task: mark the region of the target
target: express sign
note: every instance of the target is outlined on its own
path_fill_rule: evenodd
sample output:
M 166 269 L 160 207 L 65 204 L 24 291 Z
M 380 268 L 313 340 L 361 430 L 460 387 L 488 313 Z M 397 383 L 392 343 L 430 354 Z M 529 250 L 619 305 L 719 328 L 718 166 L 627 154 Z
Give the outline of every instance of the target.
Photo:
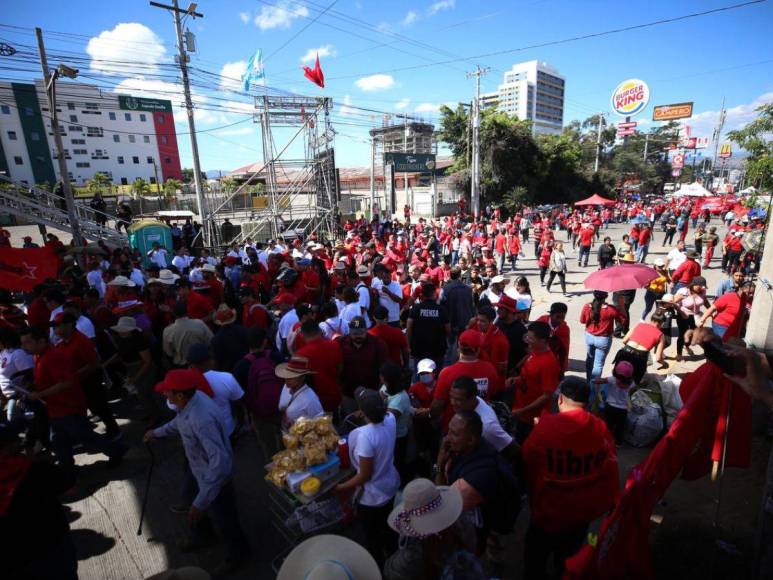
M 649 89 L 647 85 L 644 81 L 637 79 L 629 79 L 619 84 L 613 93 L 611 99 L 611 104 L 614 111 L 619 115 L 625 117 L 637 115 L 645 108 L 649 100 Z

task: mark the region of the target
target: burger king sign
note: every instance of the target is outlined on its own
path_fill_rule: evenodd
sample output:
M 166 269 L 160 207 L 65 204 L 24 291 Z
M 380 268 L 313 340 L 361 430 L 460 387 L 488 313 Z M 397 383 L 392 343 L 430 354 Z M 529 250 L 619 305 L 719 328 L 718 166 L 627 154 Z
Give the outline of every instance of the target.
M 649 100 L 649 89 L 646 83 L 639 79 L 629 79 L 619 84 L 613 93 L 611 99 L 611 104 L 614 111 L 619 115 L 625 117 L 631 117 L 636 115 L 643 111 Z

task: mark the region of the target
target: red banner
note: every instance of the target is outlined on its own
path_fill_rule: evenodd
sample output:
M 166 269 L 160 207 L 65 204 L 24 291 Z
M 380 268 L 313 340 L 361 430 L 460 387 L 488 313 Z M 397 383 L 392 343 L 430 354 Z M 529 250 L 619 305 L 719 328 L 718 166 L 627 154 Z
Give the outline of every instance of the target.
M 56 256 L 51 248 L 17 248 L 5 247 L 0 249 L 0 287 L 14 291 L 29 291 L 48 278 L 56 278 L 58 261 Z

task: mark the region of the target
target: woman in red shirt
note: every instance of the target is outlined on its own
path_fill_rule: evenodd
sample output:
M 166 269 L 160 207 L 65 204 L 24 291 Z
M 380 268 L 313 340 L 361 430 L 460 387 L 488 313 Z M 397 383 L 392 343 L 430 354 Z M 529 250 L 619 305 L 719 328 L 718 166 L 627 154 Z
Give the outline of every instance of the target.
M 602 373 L 603 367 L 610 350 L 615 321 L 619 321 L 622 325 L 625 321 L 625 314 L 605 302 L 608 295 L 607 292 L 597 290 L 591 303 L 585 305 L 581 311 L 580 322 L 586 326 L 585 334 L 587 350 L 586 361 L 586 376 L 588 381 L 599 378 Z
M 655 357 L 661 369 L 668 367 L 664 361 L 664 350 L 666 346 L 666 340 L 661 328 L 666 319 L 661 313 L 657 312 L 651 316 L 651 322 L 640 322 L 624 336 L 622 340 L 624 345 L 617 353 L 614 360 L 615 365 L 620 361 L 629 361 L 633 367 L 633 376 L 635 383 L 639 384 L 647 370 L 650 352 L 655 348 Z
M 752 282 L 747 282 L 738 287 L 737 291 L 727 293 L 717 298 L 707 311 L 703 315 L 698 324 L 700 326 L 704 326 L 708 319 L 712 317 L 712 331 L 726 342 L 729 338 L 740 337 L 746 314 L 746 307 L 750 300 L 750 295 L 753 290 Z

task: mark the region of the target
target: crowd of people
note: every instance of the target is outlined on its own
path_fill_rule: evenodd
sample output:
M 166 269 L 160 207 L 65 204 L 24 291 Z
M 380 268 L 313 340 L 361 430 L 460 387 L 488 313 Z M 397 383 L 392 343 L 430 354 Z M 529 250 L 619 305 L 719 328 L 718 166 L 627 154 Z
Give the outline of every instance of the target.
M 249 546 L 235 501 L 233 443 L 246 432 L 254 432 L 267 462 L 281 447 L 282 433 L 297 420 L 329 414 L 347 439 L 353 474 L 332 491 L 353 500 L 366 554 L 345 547 L 344 539 L 327 540 L 367 569 L 372 559 L 385 578 L 486 578 L 482 561 L 503 563 L 502 538 L 512 531 L 524 500 L 531 510 L 524 552 L 525 578 L 560 575 L 564 560 L 584 544 L 590 523 L 612 507 L 618 490 L 617 447 L 623 440 L 629 397 L 654 363 L 665 369 L 675 320 L 677 361 L 691 351 L 691 331 L 706 326 L 725 341 L 742 337 L 754 288 L 746 278 L 758 269 L 759 257 L 741 245 L 744 234 L 765 224 L 760 219 L 731 219 L 722 241 L 709 215 L 690 202 L 650 204 L 627 200 L 612 207 L 578 211 L 561 205 L 542 213 L 526 208 L 506 219 L 498 208 L 475 220 L 463 213 L 433 220 L 347 221 L 338 239 L 233 243 L 221 251 L 187 247 L 188 233 L 181 231 L 172 249 L 156 244 L 145 256 L 130 248 L 107 248 L 80 264 L 60 254 L 60 275 L 22 296 L 0 290 L 0 384 L 4 405 L 1 446 L 12 460 L 0 470 L 5 492 L 0 500 L 3 545 L 13 547 L 19 572 L 57 570 L 60 578 L 76 578 L 73 545 L 53 499 L 77 483 L 74 445 L 108 456 L 107 466 L 119 465 L 129 446 L 109 402 L 116 397 L 136 401 L 146 428 L 144 441 L 179 436 L 187 459 L 177 511 L 187 514 L 190 532 L 182 549 L 202 548 L 202 521 L 209 518 L 223 537 L 225 556 L 219 573 L 236 569 L 249 557 Z M 528 253 L 537 260 L 540 284 L 552 295 L 557 277 L 562 297 L 569 296 L 566 277 L 576 256 L 577 266 L 604 269 L 627 263 L 647 263 L 658 275 L 643 290 L 645 307 L 640 316 L 630 310 L 638 290 L 595 291 L 575 322 L 585 326 L 585 373 L 571 374 L 567 301 L 554 300 L 546 314 L 535 318 L 530 283 L 517 261 Z M 53 521 L 47 551 L 32 550 L 21 532 L 39 492 L 49 499 L 34 509 Z M 317 557 L 300 569 L 301 556 L 287 559 L 297 578 L 343 563 L 307 546 Z M 728 274 L 710 300 L 703 269 L 719 266 Z M 668 255 L 648 262 L 649 244 L 662 233 Z M 611 223 L 634 222 L 618 243 L 605 234 Z M 610 377 L 603 372 L 615 338 L 620 340 Z M 47 450 L 56 458 L 56 468 L 31 460 Z M 8 450 L 23 442 L 24 456 Z M 46 245 L 63 250 L 55 236 Z M 94 429 L 87 412 L 105 428 Z

